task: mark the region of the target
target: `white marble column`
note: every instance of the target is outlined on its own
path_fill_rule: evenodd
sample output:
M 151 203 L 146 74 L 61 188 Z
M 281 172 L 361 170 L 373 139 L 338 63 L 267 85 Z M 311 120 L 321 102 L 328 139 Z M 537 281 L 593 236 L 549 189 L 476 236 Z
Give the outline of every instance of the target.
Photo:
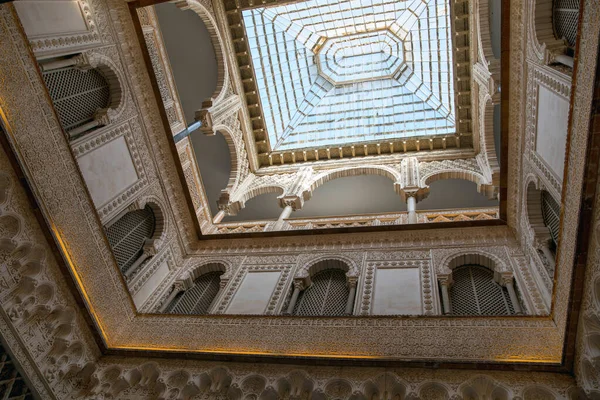
M 225 211 L 224 210 L 220 210 L 213 218 L 213 224 L 217 224 L 221 222 L 226 215 Z
M 408 195 L 407 200 L 408 220 L 409 224 L 413 224 L 417 223 L 416 202 L 416 197 L 414 196 L 409 196 Z
M 293 287 L 294 287 L 292 295 L 286 311 L 285 314 L 290 315 L 292 314 L 299 296 L 300 292 L 305 289 L 304 281 L 300 279 L 296 279 L 298 280 L 294 280 Z
M 443 276 L 438 276 L 438 280 L 441 288 L 442 300 L 443 314 L 452 314 L 452 308 L 449 295 L 449 288 L 451 281 L 451 275 L 445 275 Z
M 292 205 L 286 205 L 280 215 L 277 221 L 273 226 L 272 230 L 277 231 L 282 229 L 284 225 L 285 221 L 285 219 L 289 218 L 294 209 Z
M 502 278 L 502 283 L 507 289 L 514 310 L 516 314 L 522 314 L 522 311 L 514 286 L 512 273 L 503 275 Z
M 184 284 L 180 282 L 175 282 L 173 285 L 173 289 L 167 298 L 160 307 L 159 310 L 160 313 L 164 313 L 168 307 L 175 298 L 179 293 L 185 290 Z
M 348 277 L 347 281 L 349 288 L 349 293 L 346 305 L 345 314 L 346 315 L 352 315 L 353 313 L 354 304 L 356 292 L 357 285 L 357 281 L 358 281 L 357 277 Z

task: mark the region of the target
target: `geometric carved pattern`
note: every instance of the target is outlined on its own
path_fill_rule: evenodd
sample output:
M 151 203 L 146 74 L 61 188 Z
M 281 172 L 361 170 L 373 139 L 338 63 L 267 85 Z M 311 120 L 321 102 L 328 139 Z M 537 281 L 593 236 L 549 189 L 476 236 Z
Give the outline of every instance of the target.
M 128 212 L 120 218 L 116 222 L 106 229 L 106 234 L 121 272 L 125 274 L 131 266 L 142 254 L 144 245 L 147 239 L 151 239 L 155 229 L 155 217 L 153 212 L 148 205 L 142 210 L 136 210 Z
M 194 285 L 189 289 L 183 292 L 180 292 L 168 307 L 165 312 L 177 314 L 197 314 L 195 315 L 207 314 L 212 303 L 220 288 L 220 276 L 224 273 L 220 271 L 216 272 L 210 272 L 201 276 L 194 281 Z
M 450 295 L 452 306 L 452 314 L 457 315 L 509 315 L 514 314 L 514 309 L 512 305 L 506 289 L 502 287 L 493 280 L 493 272 L 484 267 L 476 265 L 466 265 L 454 269 L 452 273 L 454 283 L 450 290 Z
M 97 70 L 93 69 L 86 71 L 71 67 L 44 72 L 43 76 L 49 92 L 60 119 L 63 129 L 67 131 L 75 128 L 93 120 L 95 113 L 100 109 L 105 109 L 109 106 L 110 94 L 108 82 Z
M 317 272 L 311 279 L 312 283 L 310 287 L 302 291 L 292 315 L 311 316 L 340 316 L 344 315 L 347 299 L 348 301 L 349 289 L 346 280 L 346 275 L 344 271 L 339 269 L 328 269 Z

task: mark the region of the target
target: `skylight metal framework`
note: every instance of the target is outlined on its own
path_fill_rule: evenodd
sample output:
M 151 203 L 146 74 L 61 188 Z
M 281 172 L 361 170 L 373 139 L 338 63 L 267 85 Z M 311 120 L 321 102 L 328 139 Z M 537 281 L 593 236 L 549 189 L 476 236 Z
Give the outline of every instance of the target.
M 261 164 L 268 164 L 359 156 L 426 149 L 472 147 L 470 104 L 470 54 L 468 1 L 452 0 L 314 0 L 289 2 L 263 1 L 260 7 L 245 0 L 226 0 L 225 4 Z
M 249 9 L 242 12 L 264 115 L 267 134 L 273 151 L 419 136 L 455 133 L 454 97 L 449 4 L 447 0 L 413 1 L 369 0 L 311 0 L 279 6 Z

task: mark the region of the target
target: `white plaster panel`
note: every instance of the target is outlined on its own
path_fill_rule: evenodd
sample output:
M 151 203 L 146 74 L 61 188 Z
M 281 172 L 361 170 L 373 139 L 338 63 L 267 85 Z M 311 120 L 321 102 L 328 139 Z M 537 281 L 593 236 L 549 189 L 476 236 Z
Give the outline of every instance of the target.
M 422 314 L 421 297 L 420 273 L 418 268 L 377 268 L 375 276 L 375 284 L 373 306 L 372 311 L 373 315 L 413 315 Z
M 84 32 L 89 30 L 78 1 L 67 1 L 56 0 L 52 1 L 21 1 L 13 2 L 28 37 L 37 37 L 58 35 Z
M 561 182 L 563 177 L 564 162 L 568 124 L 569 103 L 565 98 L 540 85 L 539 90 L 537 124 L 536 151 L 546 163 Z
M 281 271 L 271 271 L 267 272 L 248 272 L 241 284 L 227 310 L 226 314 L 263 314 L 268 304 L 277 283 L 281 275 Z
M 80 157 L 78 162 L 94 203 L 98 209 L 137 181 L 138 177 L 130 152 L 124 137 L 121 136 L 102 146 Z
M 133 297 L 134 303 L 139 309 L 143 304 L 160 284 L 169 274 L 169 268 L 168 264 L 165 259 L 158 267 L 154 273 L 153 273 L 139 290 Z

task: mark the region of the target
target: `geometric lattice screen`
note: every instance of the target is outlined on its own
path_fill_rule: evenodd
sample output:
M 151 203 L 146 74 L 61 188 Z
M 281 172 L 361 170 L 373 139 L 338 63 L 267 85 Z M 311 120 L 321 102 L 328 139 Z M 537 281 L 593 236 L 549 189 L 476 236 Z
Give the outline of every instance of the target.
M 337 269 L 326 269 L 317 273 L 311 277 L 312 285 L 303 291 L 302 291 L 293 311 L 293 315 L 304 316 L 344 316 L 346 305 L 349 294 L 349 289 L 347 283 L 346 274 L 343 270 Z
M 188 290 L 179 293 L 166 310 L 166 313 L 183 314 L 189 314 L 198 315 L 207 314 L 211 305 L 219 291 L 220 287 L 220 277 L 224 272 L 216 271 L 218 272 L 210 272 L 200 276 L 194 282 L 193 286 Z
M 579 11 L 579 0 L 554 0 L 553 5 L 553 16 L 552 14 L 555 36 L 559 39 L 565 38 L 571 48 L 575 48 L 578 27 Z
M 116 260 L 121 271 L 124 275 L 131 266 L 142 254 L 145 241 L 153 236 L 155 228 L 155 217 L 153 212 L 148 205 L 142 210 L 136 210 L 128 212 L 113 224 L 106 229 L 106 234 Z
M 541 192 L 542 213 L 544 225 L 548 227 L 553 241 L 556 246 L 558 242 L 560 227 L 560 206 L 554 199 L 546 190 Z
M 32 394 L 4 348 L 0 344 L 0 399 L 5 400 L 33 400 L 34 398 Z
M 242 10 L 242 15 L 265 125 L 271 149 L 278 151 L 328 145 L 354 144 L 367 141 L 455 133 L 454 72 L 450 18 L 450 4 L 449 0 L 411 1 L 381 0 L 310 0 Z
M 500 315 L 510 315 L 515 314 L 507 289 L 495 282 L 493 272 L 487 268 L 477 265 L 468 265 L 455 268 L 452 272 L 453 284 L 450 289 L 450 296 L 453 315 L 483 315 L 487 316 Z
M 109 86 L 106 80 L 97 70 L 93 69 L 85 71 L 72 67 L 68 67 L 60 69 L 44 72 L 43 77 L 60 120 L 63 129 L 67 131 L 92 121 L 97 110 L 108 108 L 110 101 L 110 93 Z

